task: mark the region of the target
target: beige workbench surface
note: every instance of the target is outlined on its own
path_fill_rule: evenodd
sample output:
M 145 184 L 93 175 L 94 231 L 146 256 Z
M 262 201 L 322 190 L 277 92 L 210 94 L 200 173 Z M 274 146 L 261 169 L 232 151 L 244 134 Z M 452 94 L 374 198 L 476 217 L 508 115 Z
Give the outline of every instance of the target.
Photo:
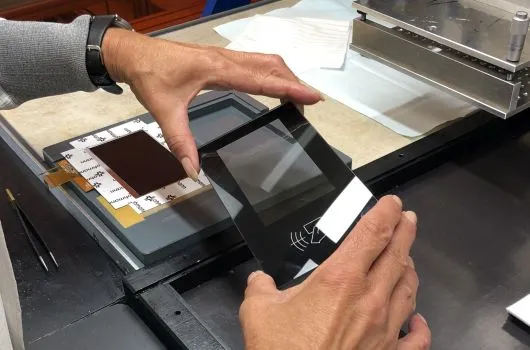
M 45 147 L 146 112 L 127 88 L 122 96 L 117 96 L 100 91 L 91 94 L 82 92 L 31 101 L 14 110 L 1 112 L 4 117 L 41 156 L 43 147 Z M 376 159 L 411 142 L 411 140 L 399 135 L 387 128 L 332 99 L 328 98 L 325 102 L 305 108 L 305 115 L 329 143 L 352 158 L 354 168 Z M 212 29 L 216 26 L 232 20 L 270 11 L 276 8 L 293 6 L 298 0 L 285 0 L 196 25 L 160 36 L 166 39 L 219 46 L 224 46 L 229 43 Z M 278 100 L 260 97 L 255 97 L 270 108 L 279 104 Z

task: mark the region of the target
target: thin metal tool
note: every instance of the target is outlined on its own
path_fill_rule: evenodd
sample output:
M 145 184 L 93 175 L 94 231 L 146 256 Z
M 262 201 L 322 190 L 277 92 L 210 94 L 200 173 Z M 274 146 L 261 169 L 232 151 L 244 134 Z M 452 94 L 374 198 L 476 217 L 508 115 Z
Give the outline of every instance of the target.
M 33 250 L 46 272 L 49 272 L 49 269 L 39 251 L 35 238 L 40 242 L 42 246 L 46 251 L 50 258 L 58 270 L 59 265 L 51 250 L 22 208 L 16 201 L 13 195 L 9 189 L 5 189 L 11 206 L 16 213 Z

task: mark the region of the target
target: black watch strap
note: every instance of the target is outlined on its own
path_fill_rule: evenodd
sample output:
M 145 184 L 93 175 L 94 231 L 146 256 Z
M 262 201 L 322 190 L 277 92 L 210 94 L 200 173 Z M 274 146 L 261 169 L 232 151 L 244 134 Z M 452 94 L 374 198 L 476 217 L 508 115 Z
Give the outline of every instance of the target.
M 129 24 L 116 15 L 105 15 L 101 16 L 92 16 L 87 40 L 86 63 L 86 69 L 91 80 L 94 85 L 114 94 L 121 94 L 123 91 L 110 76 L 106 68 L 102 59 L 102 49 L 101 49 L 104 36 L 108 28 L 115 26 L 127 29 L 132 29 Z

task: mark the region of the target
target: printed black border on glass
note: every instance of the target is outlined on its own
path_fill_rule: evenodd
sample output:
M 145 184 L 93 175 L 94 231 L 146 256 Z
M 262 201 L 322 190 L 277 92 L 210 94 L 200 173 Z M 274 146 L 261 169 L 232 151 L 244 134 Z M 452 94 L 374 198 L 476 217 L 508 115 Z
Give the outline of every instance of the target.
M 300 274 L 304 266 L 310 260 L 319 266 L 337 247 L 346 235 L 336 244 L 314 226 L 319 219 L 343 190 L 356 176 L 349 167 L 345 164 L 298 110 L 294 104 L 288 102 L 225 134 L 199 148 L 202 168 L 252 252 L 265 272 L 271 275 L 279 286 L 290 284 L 295 280 L 305 278 L 308 273 Z M 220 149 L 263 127 L 271 129 L 271 122 L 280 121 L 291 135 L 282 134 L 282 138 L 298 143 L 327 179 L 332 188 L 329 192 L 267 225 L 262 221 L 247 197 L 218 153 Z M 363 214 L 377 202 L 373 196 L 349 228 L 351 229 Z M 274 134 L 283 133 L 277 127 Z

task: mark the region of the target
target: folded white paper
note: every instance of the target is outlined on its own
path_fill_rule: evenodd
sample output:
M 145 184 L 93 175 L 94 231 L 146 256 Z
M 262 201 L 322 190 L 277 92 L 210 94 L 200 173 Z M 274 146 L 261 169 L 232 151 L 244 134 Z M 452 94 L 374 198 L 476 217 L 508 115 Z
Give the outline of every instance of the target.
M 351 21 L 354 17 L 358 16 L 357 12 L 351 7 L 351 0 L 303 0 L 290 8 L 282 8 L 271 11 L 264 15 L 268 16 L 291 19 L 296 18 L 308 18 Z M 252 21 L 253 17 L 249 17 L 240 19 L 220 25 L 214 28 L 217 33 L 228 40 L 233 41 L 242 33 L 244 32 L 250 22 Z
M 350 21 L 304 18 L 287 19 L 268 16 L 255 16 L 248 25 L 242 34 L 237 37 L 227 48 L 238 51 L 255 52 L 267 54 L 278 54 L 285 60 L 287 65 L 297 74 L 313 69 L 322 68 L 330 68 L 337 69 L 343 66 L 350 35 Z

